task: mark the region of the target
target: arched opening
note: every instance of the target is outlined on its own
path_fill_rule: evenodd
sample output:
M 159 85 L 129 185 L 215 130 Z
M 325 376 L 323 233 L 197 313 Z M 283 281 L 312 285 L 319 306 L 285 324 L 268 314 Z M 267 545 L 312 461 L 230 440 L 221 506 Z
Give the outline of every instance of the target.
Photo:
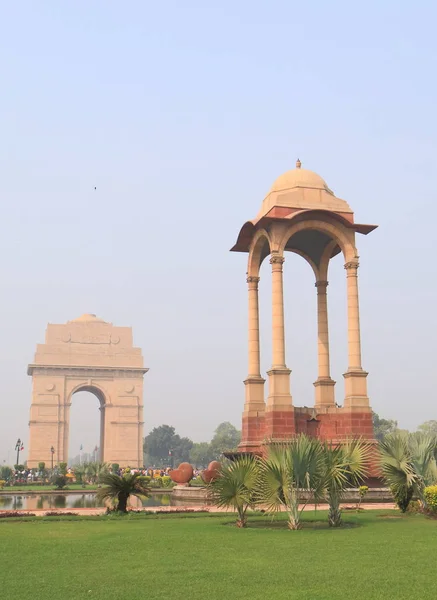
M 285 259 L 283 273 L 284 299 L 284 316 L 286 359 L 287 366 L 292 370 L 291 377 L 291 391 L 294 406 L 314 406 L 314 388 L 312 384 L 317 378 L 317 292 L 315 286 L 315 275 L 309 263 L 301 256 L 294 252 L 284 252 Z
M 260 278 L 259 287 L 259 318 L 260 340 L 260 358 L 261 376 L 266 379 L 266 374 L 272 365 L 272 283 L 271 266 L 268 259 L 262 261 L 259 273 Z M 266 389 L 266 396 L 268 393 L 268 386 Z
M 68 461 L 69 466 L 86 462 L 104 461 L 104 427 L 105 399 L 102 391 L 93 386 L 83 386 L 74 391 L 71 397 L 69 428 Z M 100 410 L 100 414 L 96 411 Z
M 313 406 L 315 393 L 312 383 L 320 378 L 329 377 L 338 383 L 335 393 L 336 403 L 342 403 L 344 384 L 342 375 L 347 365 L 347 314 L 346 283 L 343 265 L 344 261 L 339 237 L 333 232 L 319 229 L 317 223 L 309 221 L 304 228 L 294 231 L 291 227 L 290 235 L 283 240 L 285 261 L 283 278 L 284 290 L 284 310 L 286 353 L 286 364 L 292 370 L 291 381 L 291 392 L 295 406 Z M 318 291 L 314 285 L 316 281 L 328 281 L 330 285 L 326 289 L 329 338 L 329 354 L 320 354 L 320 359 L 323 366 L 319 368 L 319 351 L 328 348 L 319 334 L 318 321 L 318 299 Z M 331 366 L 327 370 L 327 360 Z M 322 325 L 321 331 L 326 330 Z M 336 256 L 340 257 L 333 261 Z

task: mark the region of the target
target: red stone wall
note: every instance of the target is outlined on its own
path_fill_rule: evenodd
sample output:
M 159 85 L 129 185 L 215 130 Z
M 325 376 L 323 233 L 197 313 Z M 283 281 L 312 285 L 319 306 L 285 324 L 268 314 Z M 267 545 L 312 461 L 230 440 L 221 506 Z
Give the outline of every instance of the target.
M 319 414 L 312 410 L 297 408 L 292 411 L 277 411 L 267 412 L 265 417 L 243 417 L 242 430 L 242 441 L 239 449 L 243 451 L 254 450 L 258 443 L 260 447 L 264 440 L 286 439 L 291 437 L 295 434 L 303 433 L 320 439 L 334 441 L 362 437 L 370 440 L 374 439 L 372 412 L 357 412 L 342 408 L 332 409 Z

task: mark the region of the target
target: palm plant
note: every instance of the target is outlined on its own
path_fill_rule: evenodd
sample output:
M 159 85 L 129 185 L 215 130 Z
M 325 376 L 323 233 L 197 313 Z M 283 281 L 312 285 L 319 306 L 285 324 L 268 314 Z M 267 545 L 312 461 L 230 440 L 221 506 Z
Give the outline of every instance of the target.
M 135 496 L 141 499 L 149 495 L 150 491 L 146 486 L 143 476 L 137 473 L 127 473 L 122 476 L 107 472 L 100 476 L 100 482 L 105 486 L 98 490 L 96 495 L 97 499 L 104 501 L 109 500 L 116 501 L 118 512 L 127 513 L 127 501 L 130 496 Z
M 323 484 L 323 457 L 321 443 L 317 440 L 302 434 L 290 441 L 282 443 L 273 443 L 269 446 L 266 457 L 260 459 L 260 473 L 257 496 L 259 502 L 266 505 L 267 511 L 272 513 L 285 508 L 288 514 L 288 525 L 291 530 L 301 529 L 301 514 L 312 495 L 316 499 L 320 497 Z
M 84 483 L 85 470 L 85 466 L 83 465 L 75 465 L 73 469 L 74 474 L 77 483 Z
M 100 482 L 101 477 L 109 472 L 110 467 L 108 463 L 95 461 L 97 462 L 89 462 L 84 465 L 85 469 L 85 475 L 89 483 L 94 484 Z
M 368 474 L 369 468 L 371 449 L 370 445 L 361 439 L 351 440 L 338 445 L 333 446 L 326 442 L 323 446 L 323 493 L 325 498 L 329 505 L 328 520 L 330 526 L 337 527 L 342 524 L 340 504 L 344 496 L 346 489 L 350 487 L 356 487 L 364 478 Z
M 246 513 L 249 507 L 253 507 L 255 503 L 255 493 L 258 476 L 258 460 L 251 456 L 243 456 L 237 458 L 232 462 L 224 463 L 220 468 L 218 477 L 210 482 L 208 488 L 208 495 L 215 505 L 219 507 L 233 508 L 238 514 L 238 518 L 236 522 L 237 527 L 246 527 L 247 523 Z
M 415 490 L 419 483 L 419 478 L 416 472 L 413 462 L 409 444 L 408 434 L 401 432 L 397 432 L 387 436 L 379 445 L 381 467 L 383 476 L 390 488 L 394 497 L 396 503 L 402 512 L 406 512 L 407 508 Z
M 435 435 L 417 432 L 409 435 L 409 444 L 412 460 L 416 473 L 420 479 L 420 484 L 417 490 L 419 496 L 422 502 L 425 502 L 423 491 L 424 487 L 436 483 L 437 479 L 437 466 L 436 462 L 437 442 Z

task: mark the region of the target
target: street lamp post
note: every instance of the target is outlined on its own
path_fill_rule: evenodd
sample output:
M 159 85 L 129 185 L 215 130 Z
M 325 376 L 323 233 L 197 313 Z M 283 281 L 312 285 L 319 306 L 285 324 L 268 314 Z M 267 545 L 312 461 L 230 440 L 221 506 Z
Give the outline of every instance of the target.
M 18 466 L 19 462 L 19 456 L 21 448 L 22 442 L 20 438 L 19 437 L 16 443 L 15 449 L 17 452 L 17 461 L 16 463 Z
M 55 450 L 53 446 L 52 446 L 50 450 L 51 452 L 51 469 L 53 473 L 54 465 L 54 456 Z

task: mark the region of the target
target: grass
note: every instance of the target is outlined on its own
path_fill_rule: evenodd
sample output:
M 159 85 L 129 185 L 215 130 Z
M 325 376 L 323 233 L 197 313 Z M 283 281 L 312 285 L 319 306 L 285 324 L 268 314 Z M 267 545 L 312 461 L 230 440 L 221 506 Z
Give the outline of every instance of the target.
M 35 483 L 33 484 L 27 484 L 4 487 L 1 491 L 5 493 L 13 494 L 17 492 L 40 492 L 55 491 L 56 487 L 54 484 L 45 484 L 43 485 Z M 97 490 L 97 484 L 90 484 L 85 486 L 85 489 L 82 484 L 74 483 L 70 483 L 61 491 L 73 491 L 75 490 L 84 492 Z
M 26 522 L 0 521 L 0 562 L 2 574 L 2 591 L 8 600 L 74 600 L 89 599 L 170 600 L 216 600 L 224 598 L 231 600 L 349 600 L 357 596 L 373 600 L 434 599 L 436 521 L 417 515 L 401 516 L 394 511 L 372 511 L 345 515 L 344 520 L 349 526 L 343 529 L 333 530 L 325 527 L 326 512 L 305 513 L 306 529 L 292 532 L 273 525 L 263 516 L 250 517 L 254 526 L 242 531 L 228 525 L 233 518 L 229 515 L 213 516 L 179 515 L 73 520 L 69 521 L 37 520 Z M 320 529 L 316 522 L 323 522 Z

